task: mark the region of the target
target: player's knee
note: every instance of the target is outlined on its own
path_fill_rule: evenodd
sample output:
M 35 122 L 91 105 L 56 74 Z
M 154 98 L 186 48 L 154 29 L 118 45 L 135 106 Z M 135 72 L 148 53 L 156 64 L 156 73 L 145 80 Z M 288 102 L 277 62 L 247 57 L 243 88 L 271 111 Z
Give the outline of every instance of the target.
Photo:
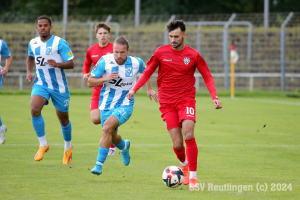
M 69 124 L 69 119 L 67 118 L 59 118 L 59 121 L 61 125 L 65 127 L 66 126 Z
M 176 150 L 180 151 L 183 147 L 183 142 L 175 142 L 173 145 Z
M 102 133 L 103 137 L 105 137 L 109 135 L 111 135 L 111 134 L 113 130 L 111 127 L 107 126 L 104 125 L 102 129 Z
M 185 137 L 185 140 L 189 140 L 194 138 L 194 134 L 191 132 L 190 133 L 186 133 L 184 137 Z
M 96 125 L 100 124 L 100 119 L 98 118 L 91 118 L 92 122 Z
M 41 115 L 41 111 L 37 106 L 33 106 L 32 104 L 31 109 L 31 114 L 33 117 L 37 117 Z

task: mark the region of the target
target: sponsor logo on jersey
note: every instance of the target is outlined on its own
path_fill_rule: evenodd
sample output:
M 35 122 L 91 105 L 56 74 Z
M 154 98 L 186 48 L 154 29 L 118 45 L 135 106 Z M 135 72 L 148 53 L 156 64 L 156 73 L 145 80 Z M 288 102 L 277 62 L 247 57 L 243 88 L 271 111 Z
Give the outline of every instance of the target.
M 163 61 L 172 61 L 172 59 L 163 59 Z
M 37 44 L 36 40 L 35 42 L 34 40 L 34 44 Z
M 187 57 L 186 56 L 183 60 L 186 65 L 188 65 L 190 62 L 190 58 Z
M 118 87 L 128 86 L 129 84 L 129 86 L 133 85 L 133 82 L 121 82 L 124 80 L 121 78 L 117 78 L 119 79 L 114 79 L 108 82 L 111 84 L 113 84 Z
M 40 56 L 38 56 L 34 59 L 36 60 L 36 65 L 44 66 L 48 65 L 48 62 L 44 60 L 46 59 Z
M 116 64 L 112 61 L 111 60 L 109 64 Z
M 98 57 L 98 55 L 92 55 L 92 57 Z
M 95 70 L 96 70 L 96 69 L 99 64 L 98 61 L 94 67 L 93 67 L 92 71 Z
M 47 47 L 46 50 L 46 55 L 51 55 L 52 53 L 52 47 Z
M 69 56 L 73 55 L 72 51 L 68 53 Z

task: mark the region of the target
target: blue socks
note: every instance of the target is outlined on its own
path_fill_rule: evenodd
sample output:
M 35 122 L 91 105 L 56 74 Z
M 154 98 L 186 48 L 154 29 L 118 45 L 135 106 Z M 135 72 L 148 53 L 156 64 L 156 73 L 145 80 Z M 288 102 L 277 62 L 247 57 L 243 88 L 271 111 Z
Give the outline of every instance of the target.
M 64 141 L 71 141 L 72 137 L 72 133 L 71 135 L 72 129 L 71 123 L 69 120 L 69 124 L 66 126 L 65 127 L 61 126 L 62 131 L 63 135 Z
M 0 117 L 0 126 L 2 126 L 1 114 Z
M 109 149 L 101 147 L 99 147 L 98 155 L 97 159 L 97 163 L 101 165 L 103 165 L 107 157 L 109 150 Z M 115 144 L 115 145 L 118 149 L 123 150 L 125 147 L 125 142 L 122 137 L 120 144 L 119 142 L 119 144 Z
M 98 155 L 97 159 L 97 163 L 98 162 L 103 165 L 103 164 L 105 161 L 107 157 L 109 151 L 110 150 L 102 147 L 99 147 Z
M 121 142 L 118 144 L 114 144 L 118 149 L 123 150 L 125 147 L 125 140 L 124 142 L 123 138 L 121 138 Z
M 45 125 L 44 120 L 41 114 L 40 116 L 36 117 L 32 117 L 32 123 L 37 136 L 40 137 L 44 136 L 45 134 Z
M 32 123 L 37 136 L 38 136 L 39 140 L 44 136 L 45 136 L 45 125 L 44 120 L 41 114 L 40 116 L 36 117 L 32 117 Z M 72 133 L 71 135 L 72 129 L 71 123 L 69 120 L 69 124 L 66 126 L 65 127 L 61 126 L 62 131 L 64 139 L 66 142 L 71 141 L 72 137 Z M 70 147 L 68 148 L 65 147 L 66 151 L 67 150 L 71 148 L 71 144 L 70 144 L 66 146 Z M 40 146 L 45 146 L 46 142 L 46 139 L 44 139 L 45 141 L 43 142 L 42 143 L 45 144 Z M 41 140 L 40 143 L 41 144 Z

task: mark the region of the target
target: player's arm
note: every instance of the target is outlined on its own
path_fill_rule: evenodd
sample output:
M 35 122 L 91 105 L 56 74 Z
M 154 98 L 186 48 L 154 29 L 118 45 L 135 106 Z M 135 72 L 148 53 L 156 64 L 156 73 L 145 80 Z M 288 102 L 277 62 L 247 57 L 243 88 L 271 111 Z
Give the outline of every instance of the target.
M 109 76 L 100 77 L 106 72 L 105 67 L 105 61 L 103 57 L 101 57 L 91 72 L 91 76 L 88 79 L 88 83 L 86 84 L 90 87 L 96 87 L 104 83 L 105 82 L 115 79 L 116 79 L 121 76 L 117 73 L 119 72 L 114 72 L 107 75 Z
M 196 66 L 203 78 L 207 88 L 209 91 L 211 95 L 213 104 L 215 105 L 215 109 L 221 109 L 222 107 L 222 105 L 218 98 L 217 93 L 215 87 L 214 81 L 208 68 L 206 63 L 202 57 L 198 54 L 197 59 L 197 64 Z
M 153 98 L 157 104 L 159 102 L 158 97 L 158 96 L 154 90 L 153 89 L 151 84 L 151 80 L 150 77 L 146 83 L 147 89 L 147 94 L 151 101 L 152 101 L 152 96 Z
M 142 72 L 143 74 L 142 75 L 137 82 L 132 90 L 128 92 L 126 96 L 130 100 L 132 99 L 134 94 L 149 80 L 151 76 L 155 71 L 159 63 L 157 56 L 157 52 L 154 52 L 154 53 L 150 59 L 147 64 L 147 66 L 143 72 Z M 157 99 L 155 98 L 154 98 L 155 100 Z M 148 90 L 148 85 L 147 88 Z M 151 85 L 151 82 L 150 83 Z
M 149 78 L 146 83 L 147 87 L 147 94 L 151 101 L 152 101 L 152 96 L 157 104 L 158 102 L 158 97 L 154 90 L 152 88 L 151 82 L 150 78 Z M 140 73 L 144 73 L 144 72 L 146 68 L 146 66 L 143 60 L 137 57 L 135 58 L 138 60 L 139 64 L 139 71 Z
M 92 74 L 88 79 L 88 87 L 96 87 L 104 83 L 114 79 L 117 79 L 121 76 L 117 73 L 119 72 L 113 72 L 111 73 L 107 76 L 99 78 L 94 78 L 96 77 Z
M 85 73 L 87 74 L 83 74 L 83 79 L 86 83 L 87 82 L 89 77 L 90 77 L 90 73 Z
M 27 75 L 26 79 L 29 83 L 32 82 L 33 78 L 32 77 L 32 70 L 34 66 L 35 62 L 35 58 L 29 55 L 28 54 L 26 65 L 27 63 Z
M 74 56 L 68 44 L 64 39 L 60 39 L 59 42 L 58 48 L 58 52 L 61 56 L 62 57 L 64 62 L 62 63 L 58 63 L 53 59 L 48 59 L 47 61 L 50 66 L 65 69 L 73 69 L 74 67 L 74 65 L 73 60 Z
M 5 76 L 6 76 L 10 67 L 12 63 L 12 57 L 7 45 L 3 40 L 2 42 L 1 51 L 0 51 L 3 56 L 6 60 L 6 62 L 5 67 L 1 69 L 0 75 Z
M 90 54 L 90 49 L 88 49 L 86 54 L 86 58 L 83 65 L 83 79 L 86 83 L 90 75 L 90 72 L 92 61 Z
M 28 55 L 26 63 L 27 67 L 27 75 L 26 79 L 29 83 L 32 82 L 33 78 L 32 77 L 32 70 L 34 66 L 35 62 L 34 54 L 33 54 L 30 43 L 29 42 L 28 49 Z
M 12 56 L 11 55 L 7 57 L 6 58 L 6 62 L 5 67 L 1 69 L 0 75 L 5 76 L 6 76 L 10 67 L 12 63 Z
M 74 67 L 74 65 L 73 60 L 70 60 L 66 62 L 60 63 L 55 63 L 57 62 L 53 59 L 48 59 L 47 61 L 50 66 L 64 69 L 73 69 Z

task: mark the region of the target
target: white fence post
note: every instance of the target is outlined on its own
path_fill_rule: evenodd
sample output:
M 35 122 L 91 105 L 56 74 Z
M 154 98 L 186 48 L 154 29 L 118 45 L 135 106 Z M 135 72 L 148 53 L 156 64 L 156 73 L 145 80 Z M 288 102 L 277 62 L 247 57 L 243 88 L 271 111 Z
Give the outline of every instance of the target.
M 20 72 L 19 77 L 19 90 L 23 90 L 23 76 Z
M 249 89 L 252 93 L 253 89 L 253 76 L 250 76 L 249 79 Z

